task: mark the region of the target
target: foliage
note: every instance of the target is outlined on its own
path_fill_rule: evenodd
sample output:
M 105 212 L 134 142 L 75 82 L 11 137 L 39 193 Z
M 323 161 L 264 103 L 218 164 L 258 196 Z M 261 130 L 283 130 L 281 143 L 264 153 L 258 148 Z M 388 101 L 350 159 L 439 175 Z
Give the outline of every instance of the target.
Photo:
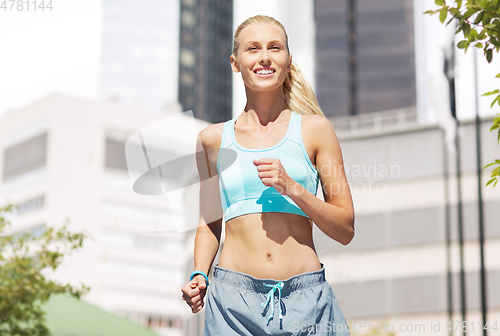
M 68 284 L 64 285 L 55 282 L 47 278 L 44 274 L 48 271 L 55 271 L 60 264 L 64 255 L 82 247 L 83 240 L 87 237 L 84 233 L 72 233 L 67 230 L 67 221 L 59 231 L 44 225 L 42 234 L 37 236 L 27 231 L 6 235 L 5 230 L 10 223 L 6 218 L 7 213 L 12 213 L 13 204 L 0 209 L 0 335 L 11 336 L 44 336 L 49 335 L 49 331 L 44 324 L 45 320 L 44 312 L 40 305 L 48 300 L 50 295 L 58 293 L 68 293 L 77 298 L 88 292 L 90 288 L 83 285 L 81 289 L 77 289 Z
M 494 162 L 486 165 L 484 168 L 496 165 L 498 165 L 498 167 L 494 168 L 492 172 L 491 173 L 491 179 L 487 182 L 486 186 L 487 186 L 493 182 L 493 186 L 495 186 L 500 178 L 500 160 L 498 159 Z M 499 116 L 494 119 L 494 123 L 492 127 L 491 125 L 490 131 L 497 129 L 498 134 L 497 139 L 497 146 L 500 141 L 500 114 L 496 114 Z
M 463 33 L 464 39 L 457 43 L 457 47 L 464 50 L 464 54 L 470 45 L 483 50 L 484 54 L 489 64 L 493 58 L 493 51 L 500 52 L 500 0 L 454 0 L 454 6 L 447 5 L 445 0 L 435 0 L 435 4 L 442 7 L 436 10 L 428 10 L 423 13 L 433 15 L 439 13 L 439 19 L 443 24 L 448 16 L 452 16 L 445 25 L 447 26 L 454 20 L 459 20 L 455 34 Z M 493 183 L 494 187 L 499 180 L 500 164 L 500 160 L 495 160 L 495 162 L 485 165 L 483 169 L 492 166 L 497 166 L 492 172 L 491 178 L 486 185 Z M 500 107 L 500 92 L 497 88 L 496 90 L 485 93 L 481 96 L 491 96 L 496 95 L 490 107 L 497 103 Z M 499 129 L 500 118 L 496 117 L 493 125 L 490 129 L 491 132 L 496 129 L 498 133 L 497 142 L 500 141 L 500 127 Z M 495 76 L 500 79 L 500 73 Z

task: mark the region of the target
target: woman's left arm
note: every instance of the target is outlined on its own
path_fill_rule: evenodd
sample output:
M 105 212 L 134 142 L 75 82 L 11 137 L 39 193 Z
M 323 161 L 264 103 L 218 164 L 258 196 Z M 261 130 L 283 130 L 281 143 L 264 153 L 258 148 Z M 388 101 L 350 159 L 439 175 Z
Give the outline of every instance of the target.
M 327 118 L 320 116 L 308 116 L 306 128 L 302 127 L 307 135 L 308 143 L 313 143 L 316 155 L 316 163 L 325 200 L 325 202 L 318 198 L 289 176 L 281 164 L 280 160 L 275 158 L 263 158 L 253 161 L 259 172 L 259 176 L 265 185 L 274 187 L 279 192 L 290 197 L 326 235 L 344 245 L 348 244 L 354 236 L 354 209 L 350 190 L 344 170 L 341 149 L 332 125 Z M 306 124 L 304 117 L 302 125 Z
M 316 153 L 316 163 L 325 200 L 324 202 L 308 191 L 298 183 L 292 180 L 293 187 L 285 189 L 290 191 L 288 195 L 310 218 L 322 231 L 331 238 L 345 245 L 349 243 L 354 236 L 354 219 L 355 221 L 354 208 L 351 193 L 345 173 L 342 154 L 338 140 L 331 123 L 327 118 L 316 116 L 308 120 L 309 132 L 309 137 L 315 145 Z

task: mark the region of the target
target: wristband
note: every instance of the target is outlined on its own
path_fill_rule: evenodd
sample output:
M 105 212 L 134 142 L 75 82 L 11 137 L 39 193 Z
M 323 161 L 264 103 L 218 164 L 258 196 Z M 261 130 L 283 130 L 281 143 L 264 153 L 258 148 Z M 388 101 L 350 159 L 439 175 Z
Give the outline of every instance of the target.
M 202 271 L 195 271 L 191 274 L 190 278 L 190 282 L 194 277 L 194 276 L 198 274 L 203 275 L 206 281 L 206 285 L 208 288 L 209 284 L 209 283 L 207 275 Z

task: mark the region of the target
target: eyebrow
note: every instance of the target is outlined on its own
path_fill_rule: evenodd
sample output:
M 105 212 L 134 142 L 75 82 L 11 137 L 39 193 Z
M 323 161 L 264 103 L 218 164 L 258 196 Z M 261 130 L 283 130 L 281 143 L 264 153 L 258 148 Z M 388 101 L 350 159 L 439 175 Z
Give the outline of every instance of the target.
M 279 40 L 272 40 L 274 41 L 270 41 L 269 44 L 276 43 L 280 43 L 278 44 L 284 45 L 284 43 Z M 261 44 L 260 43 L 259 41 L 250 41 L 246 43 L 245 46 L 247 46 L 253 43 L 257 43 Z

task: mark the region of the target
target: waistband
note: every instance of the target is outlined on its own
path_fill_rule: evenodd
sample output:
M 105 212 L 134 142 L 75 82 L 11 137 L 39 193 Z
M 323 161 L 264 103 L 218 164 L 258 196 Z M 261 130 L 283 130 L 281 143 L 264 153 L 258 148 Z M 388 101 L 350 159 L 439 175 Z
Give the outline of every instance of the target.
M 282 296 L 285 296 L 298 289 L 309 287 L 320 284 L 326 281 L 324 263 L 321 263 L 321 269 L 296 275 L 289 278 L 287 280 L 265 279 L 256 278 L 248 274 L 224 268 L 217 265 L 214 266 L 214 278 L 222 282 L 227 283 L 260 293 L 267 294 L 271 288 L 265 285 L 274 285 L 280 282 L 283 282 L 283 287 L 281 291 Z

